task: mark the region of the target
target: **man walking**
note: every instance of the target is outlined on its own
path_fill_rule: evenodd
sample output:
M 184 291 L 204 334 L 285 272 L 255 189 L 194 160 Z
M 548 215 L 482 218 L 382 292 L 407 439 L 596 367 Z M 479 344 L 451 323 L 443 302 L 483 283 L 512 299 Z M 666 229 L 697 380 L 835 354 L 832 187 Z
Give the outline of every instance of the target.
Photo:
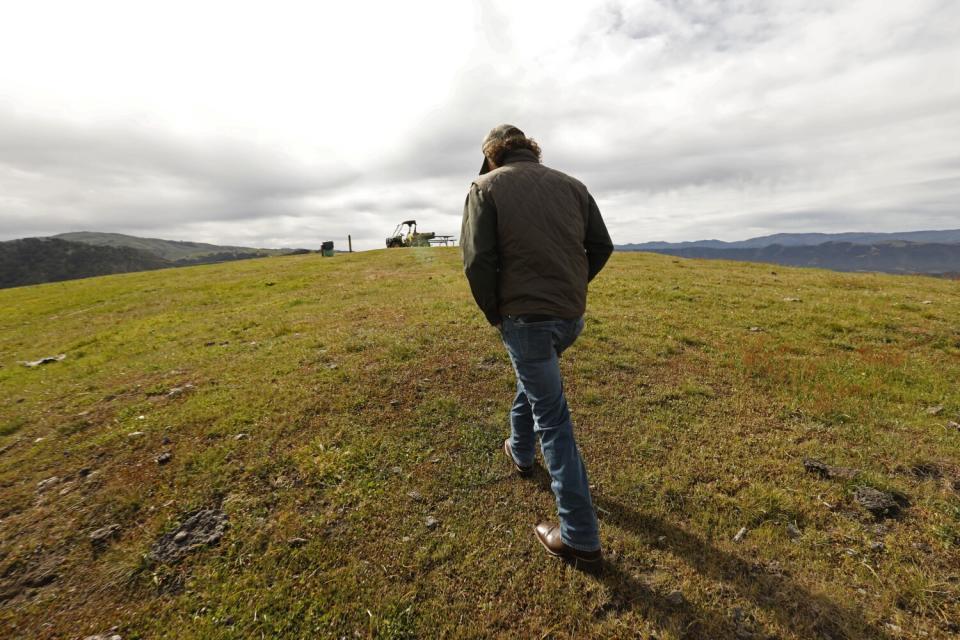
M 461 234 L 464 267 L 474 298 L 490 323 L 499 329 L 517 376 L 517 391 L 510 414 L 511 434 L 502 447 L 519 474 L 528 476 L 533 468 L 537 435 L 558 506 L 559 526 L 548 522 L 535 527 L 535 535 L 550 555 L 589 563 L 601 560 L 598 525 L 590 493 L 586 470 L 574 439 L 573 426 L 563 390 L 558 357 L 582 332 L 588 282 L 601 270 L 614 248 L 594 199 L 580 181 L 541 164 L 539 145 L 513 125 L 502 125 L 491 130 L 482 143 L 484 159 L 479 178 L 472 183 L 465 204 Z

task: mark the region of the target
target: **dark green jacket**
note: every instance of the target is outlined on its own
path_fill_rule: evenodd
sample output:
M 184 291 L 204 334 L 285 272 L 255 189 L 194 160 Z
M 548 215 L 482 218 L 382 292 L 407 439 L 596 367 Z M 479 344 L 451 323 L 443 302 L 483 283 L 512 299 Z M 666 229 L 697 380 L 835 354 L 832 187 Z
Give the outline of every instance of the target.
M 464 269 L 476 302 L 491 324 L 498 324 L 502 316 L 531 314 L 573 318 L 583 315 L 586 304 L 587 284 L 603 267 L 613 250 L 613 245 L 594 199 L 578 180 L 540 164 L 531 151 L 515 150 L 504 157 L 502 166 L 476 179 L 471 186 L 465 202 L 461 235 Z

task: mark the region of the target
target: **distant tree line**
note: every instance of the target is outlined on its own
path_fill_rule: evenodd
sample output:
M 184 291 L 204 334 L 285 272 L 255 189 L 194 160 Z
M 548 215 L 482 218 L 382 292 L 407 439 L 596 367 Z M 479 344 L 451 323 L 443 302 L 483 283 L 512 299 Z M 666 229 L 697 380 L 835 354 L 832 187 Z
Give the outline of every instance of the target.
M 186 266 L 246 259 L 263 257 L 267 257 L 268 254 L 252 252 L 218 252 L 190 258 L 181 258 L 171 262 L 171 266 Z

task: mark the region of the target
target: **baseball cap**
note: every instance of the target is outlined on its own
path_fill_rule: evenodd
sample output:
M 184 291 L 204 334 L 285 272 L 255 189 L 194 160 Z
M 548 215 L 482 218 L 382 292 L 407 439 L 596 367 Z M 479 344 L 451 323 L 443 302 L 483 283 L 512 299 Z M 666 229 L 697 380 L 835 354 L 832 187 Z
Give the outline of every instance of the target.
M 486 136 L 483 141 L 481 148 L 484 152 L 491 144 L 516 137 L 525 138 L 525 134 L 518 128 L 509 124 L 502 124 L 492 129 Z M 490 171 L 485 153 L 479 174 L 482 175 Z

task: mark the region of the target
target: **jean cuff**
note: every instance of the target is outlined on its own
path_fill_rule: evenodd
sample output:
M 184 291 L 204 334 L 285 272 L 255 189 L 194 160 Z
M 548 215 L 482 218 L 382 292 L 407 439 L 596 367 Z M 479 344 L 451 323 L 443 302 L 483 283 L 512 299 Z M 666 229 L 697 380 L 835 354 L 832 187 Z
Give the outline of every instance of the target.
M 567 536 L 561 531 L 561 541 L 567 546 L 580 551 L 587 552 L 591 552 L 599 550 L 601 547 L 599 540 L 593 545 L 584 545 L 571 542 Z

